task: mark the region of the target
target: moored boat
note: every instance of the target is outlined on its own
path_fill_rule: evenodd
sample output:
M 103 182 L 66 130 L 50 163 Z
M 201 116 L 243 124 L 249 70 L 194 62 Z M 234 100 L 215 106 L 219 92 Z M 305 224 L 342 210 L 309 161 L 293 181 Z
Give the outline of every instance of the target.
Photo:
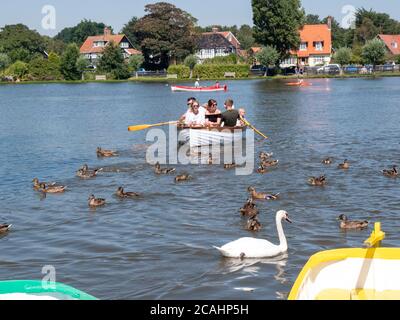
M 51 285 L 46 282 L 27 280 L 21 280 L 17 281 L 0 281 L 0 300 L 97 300 L 96 298 L 88 294 L 67 285 L 59 283 L 51 283 Z
M 247 127 L 195 127 L 178 127 L 179 141 L 190 143 L 190 147 L 195 147 L 212 145 L 231 144 L 243 140 L 245 137 L 245 132 Z
M 299 275 L 290 293 L 289 300 L 400 300 L 400 274 L 398 271 L 400 268 L 400 248 L 379 248 L 379 243 L 384 239 L 385 235 L 380 229 L 380 223 L 376 223 L 375 229 L 370 238 L 365 242 L 372 247 L 366 249 L 362 248 L 333 250 L 320 252 L 312 256 Z
M 228 89 L 227 85 L 221 86 L 217 86 L 213 85 L 215 86 L 204 87 L 200 87 L 182 86 L 171 86 L 171 90 L 175 92 L 175 91 L 190 92 L 210 92 L 227 91 Z

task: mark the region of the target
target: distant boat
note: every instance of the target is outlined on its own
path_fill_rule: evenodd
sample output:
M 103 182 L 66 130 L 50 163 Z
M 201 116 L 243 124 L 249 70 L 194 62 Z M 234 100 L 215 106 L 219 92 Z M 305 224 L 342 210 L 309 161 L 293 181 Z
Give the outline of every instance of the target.
M 171 86 L 171 90 L 174 92 L 178 91 L 187 92 L 212 92 L 223 91 L 227 91 L 228 89 L 227 85 L 221 86 L 217 86 L 213 85 L 215 86 L 204 87 L 200 87 L 180 86 Z
M 290 82 L 285 84 L 288 86 L 302 86 L 306 87 L 308 86 L 312 86 L 312 83 L 306 82 Z

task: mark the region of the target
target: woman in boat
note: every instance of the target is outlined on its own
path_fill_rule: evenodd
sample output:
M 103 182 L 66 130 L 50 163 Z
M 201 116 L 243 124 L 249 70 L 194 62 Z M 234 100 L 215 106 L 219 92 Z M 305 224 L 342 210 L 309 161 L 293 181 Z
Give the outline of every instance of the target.
M 190 110 L 186 113 L 185 120 L 185 124 L 186 126 L 195 127 L 201 127 L 205 125 L 205 121 L 206 121 L 205 117 L 205 113 L 202 107 L 201 109 L 198 101 L 194 101 L 191 106 Z
M 221 117 L 222 113 L 221 112 L 217 107 L 217 101 L 211 98 L 208 102 L 205 115 L 206 121 L 206 126 L 213 127 L 219 127 L 221 124 Z

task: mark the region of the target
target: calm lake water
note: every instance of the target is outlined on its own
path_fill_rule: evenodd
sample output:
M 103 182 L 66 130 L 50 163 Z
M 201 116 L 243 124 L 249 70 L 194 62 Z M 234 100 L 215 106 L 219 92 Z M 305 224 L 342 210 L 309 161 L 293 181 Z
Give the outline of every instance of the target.
M 131 133 L 126 130 L 129 125 L 174 120 L 185 111 L 188 94 L 171 92 L 170 87 L 160 83 L 6 85 L 0 87 L 0 146 L 1 150 L 0 221 L 14 224 L 12 232 L 0 238 L 0 280 L 42 279 L 42 266 L 51 265 L 56 268 L 56 280 L 70 285 L 103 299 L 286 299 L 299 272 L 310 256 L 318 251 L 344 247 L 361 247 L 373 227 L 362 231 L 344 232 L 339 229 L 336 219 L 342 213 L 353 219 L 380 221 L 387 236 L 383 246 L 400 246 L 399 179 L 385 178 L 379 171 L 399 162 L 400 77 L 378 79 L 312 80 L 313 87 L 286 87 L 282 81 L 228 81 L 228 93 L 198 94 L 202 103 L 212 97 L 217 99 L 222 108 L 225 98 L 232 97 L 237 107 L 246 106 L 248 120 L 272 139 L 256 143 L 256 151 L 274 152 L 274 157 L 280 160 L 279 166 L 266 175 L 235 176 L 235 171 L 225 170 L 220 166 L 177 166 L 178 172 L 187 171 L 195 178 L 188 183 L 174 184 L 173 176 L 156 176 L 145 160 L 146 131 Z M 239 237 L 254 236 L 278 243 L 274 214 L 280 209 L 288 210 L 294 224 L 283 224 L 289 247 L 288 254 L 273 259 L 247 260 L 224 259 L 212 246 L 220 246 Z M 247 188 L 250 184 L 260 191 L 281 193 L 280 201 L 259 203 L 262 231 L 256 235 L 244 230 L 245 222 L 237 211 L 247 199 Z M 56 181 L 69 187 L 64 195 L 48 195 L 45 199 L 32 189 L 31 180 L 35 177 L 47 181 Z M 81 181 L 74 172 L 85 163 L 106 169 L 95 180 Z M 140 199 L 121 201 L 112 195 L 120 185 L 144 195 Z M 93 211 L 88 208 L 87 199 L 91 193 L 108 200 L 107 206 Z M 107 159 L 97 159 L 96 146 L 118 150 L 121 157 Z M 328 183 L 324 189 L 307 185 L 307 177 L 326 174 Z M 346 172 L 336 169 L 337 164 L 348 158 L 352 167 Z M 320 161 L 329 155 L 336 159 L 332 166 L 323 166 Z

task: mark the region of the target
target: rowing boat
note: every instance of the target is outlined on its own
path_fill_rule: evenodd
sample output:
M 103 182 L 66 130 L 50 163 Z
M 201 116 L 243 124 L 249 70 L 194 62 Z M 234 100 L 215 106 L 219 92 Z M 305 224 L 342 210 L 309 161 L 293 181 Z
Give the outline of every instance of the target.
M 342 249 L 319 252 L 311 257 L 299 275 L 289 295 L 289 300 L 400 300 L 400 275 L 398 271 L 400 268 L 400 248 L 379 248 L 380 241 L 384 239 L 385 235 L 380 229 L 380 223 L 375 223 L 375 229 L 366 243 L 373 247 L 367 248 Z
M 232 145 L 232 143 L 242 141 L 245 137 L 245 132 L 248 127 L 182 127 L 178 127 L 179 140 L 184 143 L 189 143 L 190 147 L 194 147 L 214 145 L 228 144 Z
M 39 281 L 23 280 L 17 281 L 4 281 L 0 282 L 0 300 L 97 300 L 96 298 L 72 287 L 59 283 L 51 283 L 51 285 L 46 282 Z
M 178 91 L 187 92 L 218 92 L 227 91 L 228 89 L 227 85 L 221 86 L 217 86 L 213 85 L 215 86 L 204 87 L 200 87 L 180 86 L 171 86 L 171 90 L 174 92 Z
M 290 82 L 285 84 L 288 86 L 302 86 L 306 87 L 308 86 L 312 86 L 312 84 L 307 82 L 302 82 L 304 83 L 298 82 Z

